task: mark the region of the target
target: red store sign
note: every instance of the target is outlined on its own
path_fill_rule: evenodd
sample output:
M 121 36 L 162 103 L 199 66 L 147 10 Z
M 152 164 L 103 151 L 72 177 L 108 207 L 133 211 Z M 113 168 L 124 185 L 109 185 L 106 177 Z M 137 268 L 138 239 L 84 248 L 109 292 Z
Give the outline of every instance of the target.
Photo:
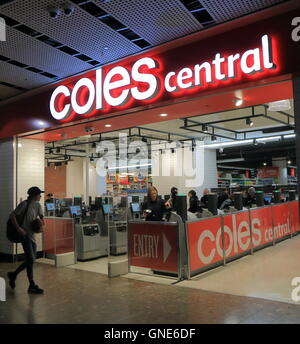
M 128 223 L 128 235 L 129 245 L 128 249 L 129 265 L 134 266 L 148 268 L 161 271 L 178 273 L 178 224 L 165 224 L 152 222 L 154 223 Z
M 196 63 L 192 66 L 187 66 L 177 71 L 166 69 L 159 57 L 143 57 L 131 64 L 123 66 L 119 65 L 110 68 L 99 68 L 93 75 L 79 79 L 74 83 L 58 86 L 53 92 L 50 99 L 50 112 L 54 119 L 62 121 L 71 120 L 75 115 L 88 116 L 98 111 L 119 107 L 128 107 L 135 101 L 155 102 L 164 94 L 168 93 L 178 97 L 192 90 L 198 92 L 209 87 L 219 87 L 224 84 L 240 81 L 243 77 L 259 75 L 260 77 L 265 76 L 271 71 L 276 72 L 280 67 L 274 38 L 266 34 L 258 40 L 255 48 L 228 54 L 217 52 L 209 59 L 203 59 L 200 54 L 195 56 Z

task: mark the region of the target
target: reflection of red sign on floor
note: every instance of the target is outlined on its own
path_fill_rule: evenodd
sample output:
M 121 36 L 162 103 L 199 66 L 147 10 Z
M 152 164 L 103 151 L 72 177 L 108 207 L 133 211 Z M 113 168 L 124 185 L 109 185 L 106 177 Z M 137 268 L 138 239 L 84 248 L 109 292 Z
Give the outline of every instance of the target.
M 128 229 L 129 243 L 129 261 L 131 266 L 135 266 L 142 267 L 169 272 L 178 272 L 178 242 L 177 238 L 178 232 L 178 228 L 177 224 L 163 224 L 154 222 L 152 223 L 129 223 Z

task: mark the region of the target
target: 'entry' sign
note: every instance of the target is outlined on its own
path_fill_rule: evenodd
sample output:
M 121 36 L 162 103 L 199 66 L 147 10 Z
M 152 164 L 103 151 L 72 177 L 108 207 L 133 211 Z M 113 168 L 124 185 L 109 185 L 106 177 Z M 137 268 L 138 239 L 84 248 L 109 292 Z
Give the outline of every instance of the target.
M 178 252 L 177 237 L 178 229 L 177 224 L 149 223 L 142 223 L 138 222 L 136 223 L 129 223 L 128 229 L 129 243 L 129 260 L 131 266 L 135 266 L 149 268 L 155 270 L 159 270 L 167 272 L 178 272 Z

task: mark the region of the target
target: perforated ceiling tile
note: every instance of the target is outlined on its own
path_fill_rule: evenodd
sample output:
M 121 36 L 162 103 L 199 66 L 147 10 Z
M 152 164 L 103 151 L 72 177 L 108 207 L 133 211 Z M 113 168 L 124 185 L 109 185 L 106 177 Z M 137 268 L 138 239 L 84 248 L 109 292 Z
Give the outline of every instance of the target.
M 201 25 L 189 12 L 179 0 L 115 0 L 105 3 L 100 0 L 94 0 L 95 3 L 112 15 L 139 35 L 153 45 L 156 45 L 202 29 Z
M 73 4 L 74 8 L 73 13 L 69 16 L 62 13 L 55 19 L 51 18 L 47 9 L 49 5 L 61 7 L 62 1 L 44 0 L 17 0 L 2 7 L 1 10 L 4 14 L 56 40 L 65 45 L 102 63 L 135 53 L 141 50 L 137 46 L 110 28 L 99 20 L 77 6 Z M 104 50 L 105 46 L 110 49 Z
M 23 92 L 24 91 L 18 90 L 12 87 L 4 86 L 0 84 L 0 98 L 1 100 L 9 98 L 13 96 L 15 96 Z
M 227 21 L 262 9 L 276 4 L 284 1 L 281 0 L 228 0 L 224 1 L 214 0 L 200 0 L 201 3 L 215 19 L 219 23 Z
M 8 64 L 5 62 L 0 61 L 0 82 L 6 82 L 18 86 L 28 89 L 38 87 L 54 81 L 40 74 L 33 73 L 24 69 Z
M 52 73 L 61 77 L 65 77 L 85 70 L 89 68 L 87 64 L 64 53 L 56 49 L 54 49 L 46 45 L 41 48 L 42 43 L 35 39 L 11 27 L 7 27 L 7 38 L 6 42 L 1 42 L 0 47 L 0 54 L 33 67 L 40 69 L 45 72 Z M 51 79 L 47 78 L 47 82 L 51 81 Z

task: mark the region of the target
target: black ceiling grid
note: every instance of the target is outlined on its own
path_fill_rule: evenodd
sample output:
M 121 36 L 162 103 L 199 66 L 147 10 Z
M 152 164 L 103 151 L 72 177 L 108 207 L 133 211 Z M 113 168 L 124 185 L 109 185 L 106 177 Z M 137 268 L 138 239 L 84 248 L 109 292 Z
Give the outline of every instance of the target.
M 8 26 L 12 27 L 17 30 L 46 44 L 63 52 L 67 54 L 77 58 L 84 62 L 88 63 L 93 66 L 99 65 L 101 63 L 92 58 L 80 53 L 74 49 L 55 40 L 54 40 L 47 36 L 23 24 L 22 24 L 15 20 L 5 15 L 0 13 L 0 15 L 5 21 Z M 49 75 L 52 73 L 46 73 Z M 54 76 L 57 78 L 59 77 Z
M 78 5 L 81 9 L 87 12 L 94 17 L 98 19 L 102 22 L 121 35 L 142 49 L 146 48 L 152 45 L 144 39 L 118 20 L 94 3 L 90 1 L 80 0 L 71 0 L 74 4 Z
M 8 3 L 13 1 L 15 0 L 0 0 L 0 6 Z
M 22 87 L 17 86 L 6 82 L 1 82 L 0 80 L 0 86 L 5 86 L 10 87 L 16 89 L 20 91 L 27 91 L 27 89 Z
M 55 75 L 41 70 L 34 67 L 29 66 L 20 62 L 16 61 L 2 55 L 0 55 L 0 61 L 2 61 L 18 67 L 21 68 L 23 68 L 30 71 L 34 73 L 40 74 L 49 78 L 54 79 L 59 79 L 59 77 Z
M 200 1 L 196 0 L 180 0 L 181 2 L 198 21 L 203 27 L 208 27 L 217 24 L 205 7 L 202 5 Z

